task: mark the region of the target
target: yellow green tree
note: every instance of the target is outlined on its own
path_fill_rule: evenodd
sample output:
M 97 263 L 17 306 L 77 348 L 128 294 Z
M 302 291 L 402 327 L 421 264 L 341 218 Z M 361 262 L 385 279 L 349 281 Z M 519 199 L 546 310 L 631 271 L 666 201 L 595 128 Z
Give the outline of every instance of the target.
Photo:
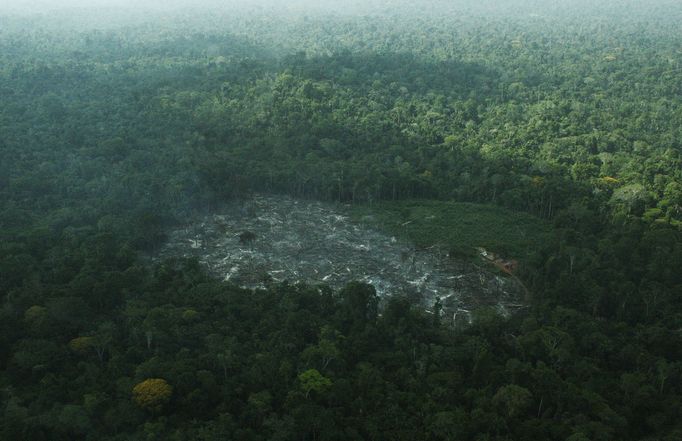
M 163 406 L 170 400 L 173 390 L 172 386 L 167 383 L 166 380 L 157 378 L 151 378 L 143 381 L 134 386 L 133 391 L 133 401 L 139 406 L 144 409 L 156 412 L 160 411 Z

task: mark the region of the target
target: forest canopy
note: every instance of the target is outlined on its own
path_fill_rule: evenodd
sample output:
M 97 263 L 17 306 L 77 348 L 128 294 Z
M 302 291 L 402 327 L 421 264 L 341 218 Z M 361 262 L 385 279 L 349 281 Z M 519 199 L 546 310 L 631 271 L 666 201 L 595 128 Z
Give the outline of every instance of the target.
M 675 1 L 569 1 L 279 2 L 133 3 L 121 2 L 2 2 L 0 14 L 0 438 L 40 440 L 215 439 L 264 440 L 681 440 L 679 410 L 682 406 L 682 54 L 682 5 Z M 470 326 L 456 327 L 437 302 L 428 312 L 399 295 L 380 299 L 372 286 L 355 281 L 342 289 L 275 282 L 254 291 L 215 278 L 195 259 L 150 260 L 166 242 L 168 231 L 193 215 L 213 212 L 225 202 L 261 193 L 332 203 L 381 220 L 384 228 L 405 231 L 421 247 L 443 242 L 472 249 L 474 238 L 460 239 L 465 228 L 477 228 L 490 243 L 507 243 L 520 264 L 516 276 L 528 289 L 527 307 L 508 317 L 484 308 L 473 312 Z M 514 225 L 490 226 L 498 212 L 523 225 L 497 240 Z

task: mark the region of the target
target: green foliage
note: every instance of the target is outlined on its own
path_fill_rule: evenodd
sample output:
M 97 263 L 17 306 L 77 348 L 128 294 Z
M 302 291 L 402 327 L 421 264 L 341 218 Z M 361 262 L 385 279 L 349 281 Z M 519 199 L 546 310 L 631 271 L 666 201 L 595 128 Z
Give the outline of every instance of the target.
M 315 369 L 309 369 L 298 375 L 298 379 L 302 389 L 305 393 L 307 398 L 309 396 L 310 392 L 321 393 L 333 385 L 330 379 L 323 376 Z
M 370 208 L 366 206 L 354 208 L 353 213 L 358 220 L 367 219 L 374 225 L 422 246 L 438 245 L 452 253 L 454 258 L 460 255 L 473 255 L 478 247 L 520 258 L 524 258 L 540 249 L 551 233 L 550 225 L 535 217 L 522 213 L 514 212 L 492 205 L 436 201 L 412 200 L 397 202 L 383 202 Z
M 682 399 L 682 299 L 682 188 L 679 7 L 669 2 L 577 2 L 579 11 L 563 4 L 497 2 L 477 16 L 450 1 L 382 6 L 363 17 L 322 14 L 311 6 L 306 19 L 272 10 L 177 19 L 152 17 L 120 28 L 120 17 L 93 22 L 80 16 L 0 16 L 0 397 L 0 439 L 339 440 L 343 439 L 470 440 L 679 440 Z M 180 259 L 151 263 L 149 257 L 163 244 L 168 226 L 216 207 L 227 198 L 244 197 L 257 190 L 349 204 L 353 216 L 422 246 L 438 245 L 460 258 L 479 246 L 523 261 L 519 276 L 529 290 L 529 305 L 511 318 L 479 310 L 472 325 L 455 330 L 447 316 L 428 315 L 404 298 L 379 299 L 371 286 L 355 282 L 340 291 L 276 284 L 252 292 L 210 278 L 197 261 Z M 259 239 L 244 233 L 244 244 Z
M 532 393 L 526 389 L 517 385 L 511 385 L 501 386 L 492 398 L 492 403 L 500 408 L 505 416 L 511 418 L 520 416 L 527 410 L 531 403 Z

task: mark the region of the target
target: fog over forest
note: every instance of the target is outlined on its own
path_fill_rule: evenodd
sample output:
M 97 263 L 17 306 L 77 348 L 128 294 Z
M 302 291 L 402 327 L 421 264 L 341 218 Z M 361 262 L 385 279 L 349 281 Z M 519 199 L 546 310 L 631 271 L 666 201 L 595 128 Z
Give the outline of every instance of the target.
M 120 9 L 132 12 L 153 11 L 178 11 L 198 13 L 212 11 L 262 11 L 267 10 L 305 14 L 330 13 L 347 15 L 391 13 L 401 11 L 417 15 L 428 14 L 441 15 L 455 12 L 497 15 L 514 15 L 533 14 L 549 16 L 602 14 L 607 17 L 615 15 L 640 19 L 644 15 L 659 16 L 663 13 L 672 13 L 679 14 L 679 3 L 675 0 L 607 0 L 599 2 L 584 0 L 551 1 L 533 0 L 424 0 L 412 2 L 399 0 L 240 0 L 201 0 L 196 2 L 187 0 L 38 0 L 6 0 L 0 6 L 0 11 L 28 14 L 45 14 L 54 11 L 79 9 L 91 11 Z

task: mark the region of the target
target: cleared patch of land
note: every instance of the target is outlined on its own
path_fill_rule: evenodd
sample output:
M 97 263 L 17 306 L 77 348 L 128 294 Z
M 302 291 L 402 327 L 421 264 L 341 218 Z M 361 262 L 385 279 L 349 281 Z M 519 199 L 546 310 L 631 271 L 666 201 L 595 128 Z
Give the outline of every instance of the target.
M 535 251 L 551 234 L 551 226 L 547 222 L 528 214 L 511 211 L 491 205 L 442 201 L 416 200 L 384 202 L 378 204 L 355 206 L 351 210 L 353 220 L 366 222 L 375 227 L 423 247 L 436 245 L 460 256 L 477 256 L 476 248 L 481 247 L 506 257 L 522 260 Z
M 381 297 L 397 295 L 407 296 L 428 309 L 440 298 L 446 313 L 466 318 L 470 311 L 483 307 L 493 308 L 504 314 L 523 306 L 523 288 L 517 280 L 466 260 L 448 257 L 440 247 L 420 248 L 366 224 L 351 221 L 347 215 L 350 207 L 282 197 L 261 195 L 245 201 L 233 201 L 213 213 L 188 220 L 186 225 L 169 232 L 169 240 L 157 258 L 178 257 L 195 257 L 215 276 L 244 287 L 257 288 L 280 282 L 326 285 L 339 289 L 351 281 L 357 280 L 372 284 Z

